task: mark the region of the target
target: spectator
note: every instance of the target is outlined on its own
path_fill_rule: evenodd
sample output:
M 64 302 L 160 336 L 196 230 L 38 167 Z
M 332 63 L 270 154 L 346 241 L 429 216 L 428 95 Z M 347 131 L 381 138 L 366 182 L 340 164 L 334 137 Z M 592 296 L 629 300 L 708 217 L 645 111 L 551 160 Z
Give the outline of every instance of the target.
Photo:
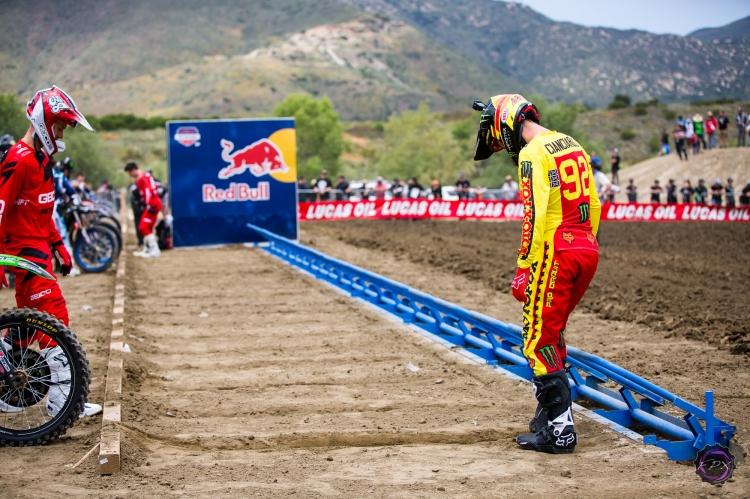
M 615 184 L 619 184 L 619 180 L 620 158 L 618 148 L 613 148 L 612 153 L 610 160 L 611 169 L 612 177 L 612 182 Z
M 718 206 L 722 206 L 722 200 L 724 189 L 721 183 L 720 179 L 716 178 L 711 188 L 711 205 Z
M 500 190 L 501 199 L 506 200 L 518 200 L 519 194 L 519 188 L 518 183 L 514 181 L 512 175 L 507 175 L 504 183 Z
M 470 183 L 463 173 L 461 173 L 458 179 L 455 184 L 455 189 L 459 199 L 468 199 L 470 191 Z
M 695 135 L 698 139 L 702 145 L 704 150 L 706 149 L 706 142 L 704 136 L 704 120 L 702 116 L 697 112 L 693 117 L 693 122 Z
M 719 147 L 724 148 L 728 147 L 728 130 L 729 118 L 725 114 L 724 110 L 720 110 L 718 121 Z
M 688 154 L 685 145 L 686 140 L 685 133 L 684 129 L 678 124 L 676 124 L 673 133 L 673 137 L 676 151 L 681 161 L 684 153 L 685 160 L 688 160 Z
M 626 188 L 628 200 L 629 203 L 636 203 L 638 198 L 638 188 L 634 183 L 634 179 L 631 178 L 627 187 Z
M 737 138 L 737 147 L 741 147 L 746 145 L 746 129 L 748 122 L 747 114 L 743 112 L 742 108 L 738 106 L 737 114 L 735 118 L 735 122 L 737 126 L 738 131 Z
M 404 184 L 400 181 L 398 177 L 394 177 L 394 179 L 390 189 L 393 199 L 399 199 L 403 198 L 406 193 L 406 188 Z
M 705 125 L 705 130 L 707 138 L 707 148 L 712 149 L 716 148 L 716 131 L 718 126 L 718 122 L 714 116 L 712 111 L 708 111 L 706 120 Z
M 733 179 L 731 177 L 727 179 L 727 183 L 724 189 L 726 204 L 727 207 L 736 207 L 734 191 Z
M 484 196 L 487 190 L 487 189 L 481 186 L 477 185 L 472 190 L 475 199 L 480 201 L 484 199 Z
M 435 199 L 442 199 L 442 187 L 439 181 L 437 180 L 433 180 L 431 184 L 431 192 L 434 200 Z
M 660 138 L 661 145 L 661 155 L 666 155 L 670 154 L 669 136 L 668 135 L 665 128 L 661 128 L 661 140 Z
M 691 204 L 693 199 L 694 190 L 692 187 L 690 180 L 685 180 L 681 193 L 683 197 L 683 204 Z
M 686 127 L 686 121 L 683 117 L 682 115 L 679 115 L 675 123 L 679 126 L 684 130 Z
M 699 183 L 694 189 L 694 198 L 697 204 L 705 205 L 708 193 L 708 189 L 705 185 L 704 179 L 699 179 Z
M 328 178 L 328 174 L 327 170 L 322 170 L 319 179 L 313 183 L 317 201 L 326 201 L 330 199 L 331 191 L 333 187 L 332 181 Z
M 667 199 L 667 204 L 677 204 L 678 200 L 677 195 L 677 187 L 673 179 L 669 179 L 666 189 Z
M 692 148 L 694 154 L 698 154 L 700 151 L 700 145 L 701 143 L 698 135 L 694 133 L 690 140 L 690 144 Z
M 743 206 L 750 206 L 750 182 L 748 182 L 741 192 L 740 199 L 740 205 Z
M 365 193 L 365 197 L 367 198 L 372 194 L 376 200 L 380 200 L 385 199 L 385 194 L 388 190 L 388 187 L 383 178 L 384 177 L 378 176 L 376 180 L 376 184 Z
M 338 191 L 336 197 L 340 200 L 348 200 L 351 192 L 350 184 L 346 180 L 344 175 L 340 175 L 337 180 L 335 188 Z
M 310 190 L 304 176 L 298 176 L 297 182 L 298 198 L 298 202 L 308 202 L 310 199 L 309 193 L 302 191 Z
M 420 198 L 424 187 L 419 183 L 415 177 L 411 177 L 408 182 L 408 194 L 409 198 L 415 199 Z
M 601 170 L 602 168 L 601 161 L 599 161 L 598 164 L 592 164 L 593 169 L 593 173 L 595 184 L 596 189 L 601 203 L 603 204 L 607 193 L 609 189 L 612 184 L 609 179 Z
M 651 203 L 660 204 L 660 194 L 665 190 L 660 186 L 658 178 L 656 179 L 650 189 L 651 195 Z
M 590 163 L 593 169 L 597 166 L 599 166 L 600 171 L 602 168 L 602 162 L 595 151 L 592 151 L 590 157 Z

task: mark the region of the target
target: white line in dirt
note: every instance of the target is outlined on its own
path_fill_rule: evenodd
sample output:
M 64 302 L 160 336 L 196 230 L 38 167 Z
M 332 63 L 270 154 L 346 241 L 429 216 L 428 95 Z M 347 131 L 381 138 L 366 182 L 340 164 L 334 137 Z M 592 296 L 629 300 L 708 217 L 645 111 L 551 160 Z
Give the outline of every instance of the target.
M 353 296 L 345 290 L 319 278 L 315 275 L 286 261 L 279 257 L 268 252 L 262 251 L 266 254 L 296 270 L 311 277 L 343 295 L 353 299 L 358 302 L 396 322 L 406 326 L 410 329 L 458 354 L 463 356 L 479 364 L 488 365 L 492 370 L 513 380 L 528 381 L 498 366 L 490 366 L 486 360 L 470 352 L 463 348 L 459 348 L 442 338 L 426 331 L 413 324 L 406 323 L 403 319 L 360 298 Z M 608 427 L 611 430 L 639 443 L 643 443 L 643 436 L 627 428 L 613 422 L 574 402 L 572 407 L 575 412 L 582 416 Z M 649 446 L 647 454 L 666 454 L 665 450 Z M 255 245 L 249 243 L 245 245 L 254 249 Z

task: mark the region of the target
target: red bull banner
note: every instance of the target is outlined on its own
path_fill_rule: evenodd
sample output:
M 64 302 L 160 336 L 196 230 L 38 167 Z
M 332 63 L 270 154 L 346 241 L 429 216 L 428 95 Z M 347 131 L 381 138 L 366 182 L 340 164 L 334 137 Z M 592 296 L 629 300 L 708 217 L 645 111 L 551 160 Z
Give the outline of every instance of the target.
M 168 163 L 170 196 L 173 219 L 174 247 L 234 243 L 257 242 L 264 240 L 255 232 L 247 228 L 248 222 L 295 241 L 298 237 L 295 128 L 293 118 L 274 119 L 216 120 L 167 122 Z
M 485 201 L 473 200 L 450 201 L 419 199 L 394 199 L 390 200 L 364 201 L 304 202 L 299 203 L 299 217 L 301 221 L 357 219 L 422 218 L 438 219 L 523 220 L 523 202 L 492 200 Z M 602 211 L 602 221 L 721 221 L 750 222 L 750 207 L 739 207 L 735 208 L 697 205 L 620 204 L 619 204 L 604 204 Z

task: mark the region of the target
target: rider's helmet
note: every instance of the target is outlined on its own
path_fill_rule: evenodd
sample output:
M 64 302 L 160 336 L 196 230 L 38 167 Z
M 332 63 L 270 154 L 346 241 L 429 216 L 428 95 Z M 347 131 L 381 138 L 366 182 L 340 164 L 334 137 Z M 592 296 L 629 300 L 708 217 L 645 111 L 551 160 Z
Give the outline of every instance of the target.
M 518 165 L 518 155 L 520 151 L 526 144 L 522 138 L 522 132 L 524 121 L 529 119 L 539 124 L 539 114 L 536 107 L 519 94 L 504 94 L 491 97 L 485 104 L 478 100 L 473 103 L 473 109 L 482 112 L 474 156 L 474 161 L 480 161 L 488 158 L 495 152 L 506 149 L 514 164 Z
M 7 151 L 11 147 L 15 144 L 14 139 L 11 135 L 7 134 L 0 136 L 0 153 Z
M 48 155 L 52 156 L 59 151 L 63 151 L 65 147 L 63 142 L 55 140 L 52 127 L 56 122 L 61 121 L 74 128 L 80 124 L 90 131 L 94 131 L 84 116 L 77 108 L 73 100 L 60 88 L 53 86 L 50 88 L 38 91 L 32 99 L 28 102 L 26 111 L 27 117 L 31 122 L 38 137 Z

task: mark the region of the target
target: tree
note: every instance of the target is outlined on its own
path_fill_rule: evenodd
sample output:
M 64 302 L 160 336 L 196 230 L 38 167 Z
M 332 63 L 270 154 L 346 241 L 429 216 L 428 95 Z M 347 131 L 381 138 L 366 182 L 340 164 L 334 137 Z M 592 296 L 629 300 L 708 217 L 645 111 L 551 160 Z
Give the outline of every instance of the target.
M 25 115 L 23 105 L 17 100 L 13 94 L 8 93 L 0 95 L 0 135 L 6 134 L 10 134 L 17 140 L 24 135 L 30 124 Z
M 273 115 L 277 117 L 294 117 L 297 137 L 298 174 L 303 175 L 308 179 L 317 177 L 321 169 L 327 169 L 331 177 L 335 176 L 339 169 L 339 159 L 343 149 L 343 127 L 330 99 L 326 96 L 316 99 L 306 94 L 294 94 L 279 102 L 274 108 Z
M 405 111 L 400 116 L 393 114 L 384 126 L 385 130 L 385 149 L 376 164 L 378 173 L 388 177 L 398 176 L 402 178 L 414 177 L 424 183 L 437 179 L 444 183 L 453 183 L 459 172 L 463 172 L 469 175 L 473 170 L 473 159 L 463 151 L 457 140 L 468 140 L 466 133 L 467 127 L 462 125 L 451 126 L 443 122 L 437 113 L 431 113 L 427 102 L 423 101 L 416 111 Z
M 621 109 L 630 107 L 631 103 L 631 98 L 627 95 L 619 94 L 614 97 L 612 102 L 608 105 L 608 109 Z

